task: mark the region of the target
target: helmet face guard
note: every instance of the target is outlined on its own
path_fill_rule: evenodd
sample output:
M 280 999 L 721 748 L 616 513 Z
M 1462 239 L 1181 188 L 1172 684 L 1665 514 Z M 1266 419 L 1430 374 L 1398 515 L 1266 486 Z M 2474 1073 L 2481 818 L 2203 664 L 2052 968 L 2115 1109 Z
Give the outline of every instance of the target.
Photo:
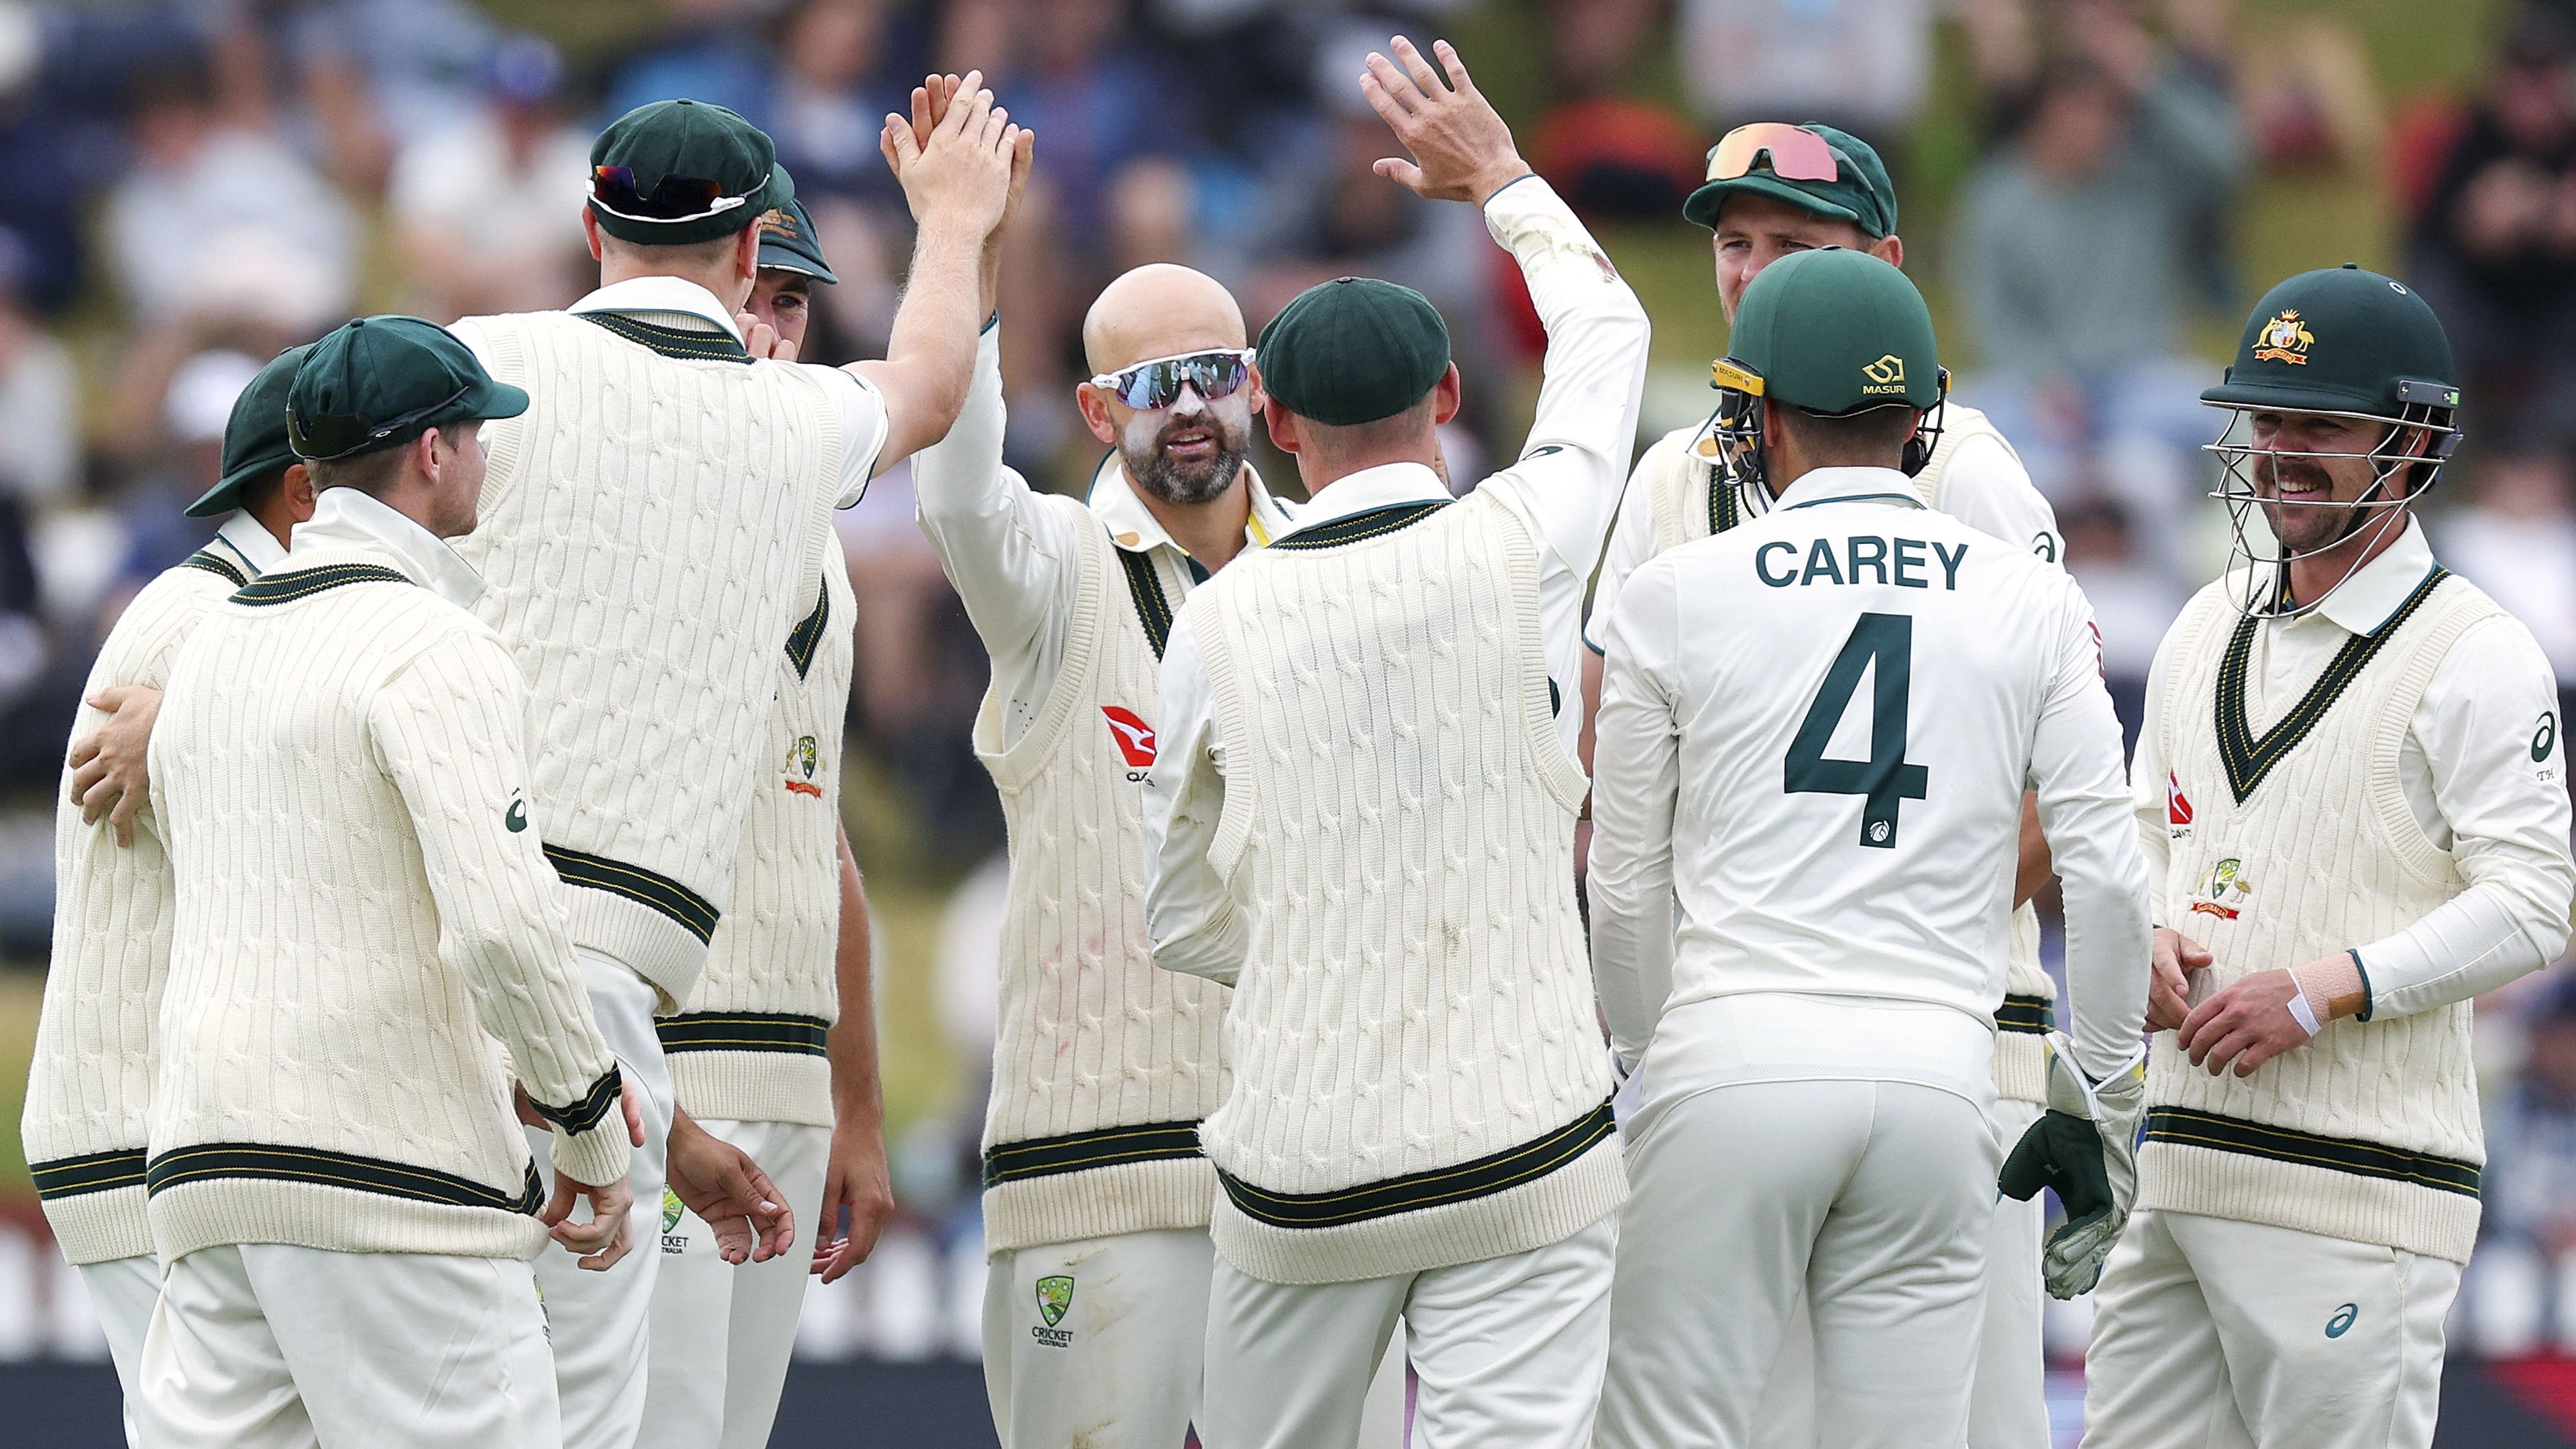
M 1736 487 L 1744 514 L 1749 517 L 1767 510 L 1773 500 L 1766 475 L 1763 417 L 1768 384 L 1760 373 L 1734 359 L 1721 359 L 1712 364 L 1712 384 L 1720 398 L 1708 429 L 1719 445 L 1722 476 L 1717 486 Z M 1906 442 L 1899 468 L 1909 477 L 1919 475 L 1929 462 L 1943 431 L 1951 375 L 1945 367 L 1938 371 L 1939 396 L 1933 407 L 1923 412 L 1915 435 Z
M 2295 600 L 2290 589 L 2290 566 L 2333 551 L 2368 530 L 2372 544 L 2401 530 L 2414 504 L 2434 488 L 2461 435 L 2452 424 L 2453 408 L 2408 402 L 2395 417 L 2375 413 L 2215 404 L 2228 409 L 2230 418 L 2219 439 L 2203 447 L 2221 461 L 2220 485 L 2209 494 L 2227 508 L 2230 531 L 2230 600 L 2242 616 L 2254 618 L 2298 617 L 2315 609 L 2356 572 L 2373 550 L 2365 546 L 2340 578 L 2313 599 Z M 2263 496 L 2256 475 L 2262 459 L 2355 460 L 2371 466 L 2372 483 L 2353 499 L 2295 500 Z M 2333 417 L 2376 425 L 2384 431 L 2367 452 L 2328 452 L 2259 446 L 2251 440 L 2251 416 L 2266 412 Z M 2344 526 L 2326 543 L 2300 552 L 2285 547 L 2266 521 L 2258 539 L 2251 527 L 2264 509 L 2328 509 L 2344 514 Z

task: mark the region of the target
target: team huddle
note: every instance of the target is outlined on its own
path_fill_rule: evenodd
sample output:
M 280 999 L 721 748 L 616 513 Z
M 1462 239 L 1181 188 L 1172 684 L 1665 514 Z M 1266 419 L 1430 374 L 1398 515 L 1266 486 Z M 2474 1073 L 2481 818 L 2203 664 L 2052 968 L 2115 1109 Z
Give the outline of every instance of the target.
M 2576 900 L 2555 680 L 2528 630 L 2438 563 L 2413 512 L 2456 445 L 2460 392 L 2441 323 L 2404 285 L 2350 266 L 2292 276 L 2259 302 L 2211 403 L 2237 557 L 2163 640 L 2132 754 L 2101 677 L 2101 635 L 2012 444 L 1950 389 L 1878 156 L 1830 126 L 1757 123 L 1722 139 L 1684 215 L 1710 230 L 1729 337 L 1710 416 L 1633 457 L 1650 323 L 1616 266 L 1517 149 L 1452 48 L 1395 42 L 1358 83 L 1408 154 L 1376 170 L 1423 197 L 1472 204 L 1519 268 L 1547 339 L 1533 427 L 1510 467 L 1453 479 L 1439 437 L 1461 404 L 1447 324 L 1418 292 L 1349 276 L 1302 292 L 1254 338 L 1222 283 L 1164 263 L 1117 278 L 1085 317 L 1082 418 L 1109 451 L 1081 499 L 1038 492 L 1005 464 L 997 258 L 1036 149 L 976 76 L 930 76 L 881 139 L 920 233 L 885 360 L 799 363 L 806 296 L 835 280 L 767 135 L 715 105 L 659 102 L 600 134 L 585 219 L 602 286 L 567 310 L 461 320 L 365 317 L 270 362 L 234 405 L 209 545 L 138 594 L 103 647 L 64 768 L 55 943 L 23 1129 L 43 1208 L 107 1328 L 135 1445 L 739 1449 L 768 1443 L 807 1276 L 848 1271 L 887 1214 L 862 888 L 839 822 L 855 603 L 831 517 L 896 462 L 993 667 L 973 733 L 1010 827 L 998 1021 L 983 1157 L 985 1382 L 1005 1449 L 1705 1446 L 2041 1449 L 2043 1296 L 2094 1295 L 2085 1443 L 2111 1449 L 2430 1444 L 2449 1307 L 2477 1232 L 2481 1147 L 2470 1000 L 2556 958 Z M 2035 895 L 2062 891 L 2066 1000 L 2041 964 Z M 1256 413 L 1309 501 L 1283 502 L 1248 464 Z

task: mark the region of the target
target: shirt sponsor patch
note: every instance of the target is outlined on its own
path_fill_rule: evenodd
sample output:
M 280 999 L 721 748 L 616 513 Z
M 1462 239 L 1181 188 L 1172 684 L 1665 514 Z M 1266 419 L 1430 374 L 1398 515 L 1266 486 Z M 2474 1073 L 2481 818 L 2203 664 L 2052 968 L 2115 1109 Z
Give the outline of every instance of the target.
M 1136 769 L 1150 768 L 1156 761 L 1157 743 L 1154 729 L 1133 712 L 1122 707 L 1111 705 L 1101 707 L 1114 741 L 1128 765 Z

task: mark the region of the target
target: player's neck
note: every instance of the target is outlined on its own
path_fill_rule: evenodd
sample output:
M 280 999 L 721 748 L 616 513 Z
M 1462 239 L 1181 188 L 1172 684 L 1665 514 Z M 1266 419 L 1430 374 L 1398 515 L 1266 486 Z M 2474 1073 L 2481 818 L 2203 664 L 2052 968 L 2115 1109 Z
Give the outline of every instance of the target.
M 2377 517 L 2365 520 L 2339 543 L 2306 557 L 2293 559 L 2289 566 L 2289 583 L 2292 603 L 2313 607 L 2395 543 L 2406 532 L 2405 509 L 2390 508 Z
M 658 265 L 628 253 L 610 253 L 600 258 L 600 286 L 604 288 L 622 282 L 650 277 L 664 277 L 692 283 L 707 291 L 731 312 L 739 312 L 749 301 L 749 283 L 728 267 L 705 267 L 693 268 Z

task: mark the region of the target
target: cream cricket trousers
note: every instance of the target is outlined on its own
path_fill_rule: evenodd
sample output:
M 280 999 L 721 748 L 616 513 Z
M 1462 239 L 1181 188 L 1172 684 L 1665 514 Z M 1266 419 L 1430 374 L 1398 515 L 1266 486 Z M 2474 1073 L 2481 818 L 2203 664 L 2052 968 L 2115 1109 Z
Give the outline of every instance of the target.
M 653 1291 L 648 1374 L 638 1449 L 762 1449 L 768 1445 L 806 1290 L 830 1151 L 831 1129 L 804 1124 L 702 1120 L 698 1125 L 748 1154 L 766 1172 L 795 1215 L 795 1240 L 787 1251 L 764 1262 L 729 1266 L 719 1255 L 714 1231 L 664 1189 L 655 1241 L 637 1243 L 636 1252 L 656 1251 L 663 1257 Z
M 1198 1428 L 1204 1449 L 1353 1449 L 1362 1431 L 1363 1404 L 1399 1315 L 1407 1328 L 1405 1352 L 1418 1385 L 1411 1449 L 1578 1449 L 1589 1443 L 1609 1332 L 1611 1271 L 1620 1232 L 1615 1214 L 1560 1242 L 1519 1254 L 1397 1276 L 1333 1284 L 1281 1285 L 1253 1278 L 1219 1259 L 1214 1267 L 1207 1322 L 1207 1402 Z
M 136 1426 L 145 1449 L 379 1449 L 556 1449 L 560 1443 L 554 1376 L 531 1263 L 514 1259 L 325 1251 L 281 1244 L 203 1248 L 176 1261 L 165 1277 L 143 1350 Z
M 161 1275 L 158 1260 L 147 1254 L 81 1265 L 79 1270 L 110 1352 L 124 1398 L 123 1418 L 128 1445 L 139 1445 L 135 1406 L 139 1396 L 138 1379 L 144 1340 L 160 1293 Z
M 2096 1292 L 2097 1311 L 2087 1358 L 2086 1447 L 2098 1449 L 2422 1449 L 2433 1441 L 2445 1347 L 2444 1321 L 2460 1281 L 2460 1265 L 2441 1259 L 2289 1229 L 2186 1213 L 2148 1210 L 2131 1217 Z
M 1596 1444 L 1611 1449 L 1741 1448 L 1753 1442 L 1756 1413 L 1801 1294 L 1812 1312 L 1817 1440 L 1836 1449 L 1945 1449 L 1963 1442 L 1984 1309 L 1984 1263 L 2000 1162 L 1992 1128 L 1977 1102 L 1921 1085 L 1860 1080 L 1800 1080 L 1719 1086 L 1684 1097 L 1648 1119 L 1627 1150 L 1632 1193 L 1621 1228 L 1609 1357 Z
M 1003 1251 L 989 1257 L 982 1322 L 985 1379 L 1001 1449 L 1182 1449 L 1201 1402 L 1201 1366 L 1213 1248 L 1205 1228 L 1149 1231 Z
M 641 1096 L 645 1143 L 632 1154 L 630 1251 L 605 1273 L 580 1269 L 576 1255 L 552 1247 L 537 1258 L 537 1278 L 555 1350 L 556 1379 L 565 1449 L 633 1449 L 646 1398 L 650 1307 L 662 1254 L 657 1251 L 668 1136 L 673 1118 L 673 1088 L 652 1018 L 658 995 L 652 986 L 615 958 L 575 946 L 599 1031 Z M 551 1192 L 551 1132 L 529 1128 L 528 1135 L 541 1174 Z

